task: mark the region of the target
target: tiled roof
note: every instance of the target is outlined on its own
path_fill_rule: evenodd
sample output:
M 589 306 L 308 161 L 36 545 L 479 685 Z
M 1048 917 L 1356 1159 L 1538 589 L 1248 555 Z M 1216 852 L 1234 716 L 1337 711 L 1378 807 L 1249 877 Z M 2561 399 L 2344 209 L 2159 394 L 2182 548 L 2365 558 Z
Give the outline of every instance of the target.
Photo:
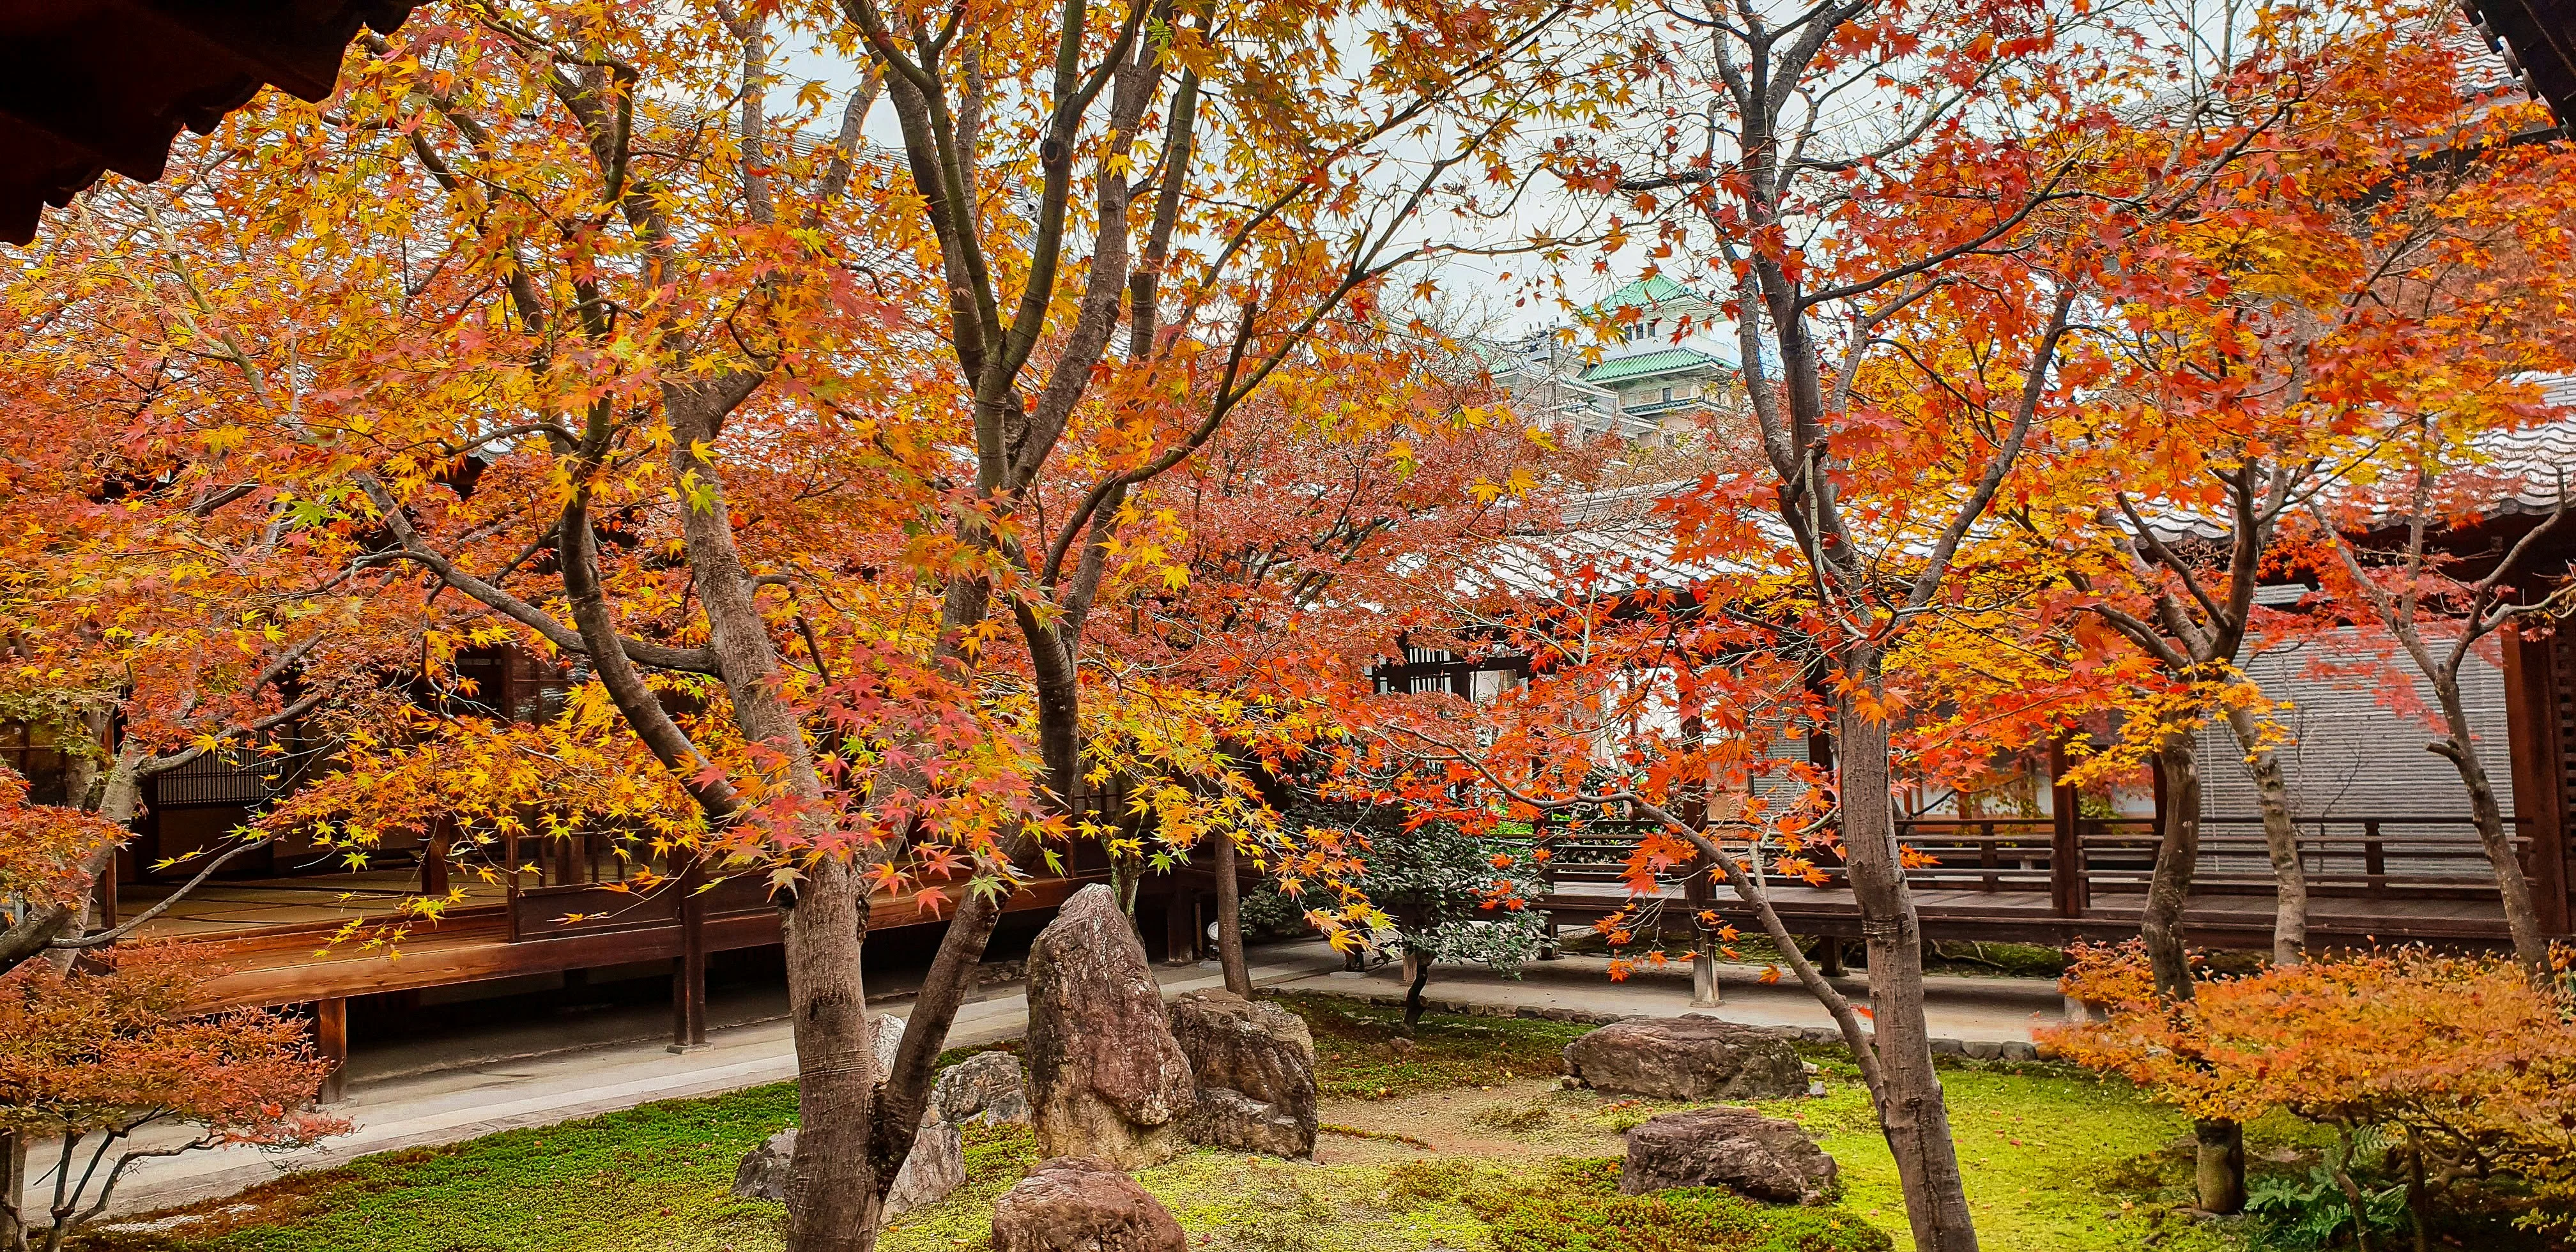
M 2576 375 L 2529 379 L 2539 385 L 2544 403 L 2561 408 L 2566 414 L 2535 425 L 2478 436 L 2474 442 L 2477 464 L 2456 468 L 2456 482 L 2488 492 L 2482 511 L 2489 516 L 2546 514 L 2556 507 L 2561 476 L 2576 484 Z M 2229 519 L 2223 514 L 2199 510 L 2169 509 L 2148 516 L 2148 522 L 2167 541 L 2182 539 L 2223 540 L 2232 533 Z
M 1722 358 L 1690 348 L 1677 347 L 1605 361 L 1589 368 L 1581 376 L 1583 382 L 1601 385 L 1622 380 L 1659 374 L 1709 369 L 1732 369 L 1731 365 Z
M 1669 303 L 1690 301 L 1694 298 L 1688 290 L 1672 280 L 1658 275 L 1631 281 L 1597 303 L 1592 310 L 1596 313 L 1633 306 L 1653 307 Z

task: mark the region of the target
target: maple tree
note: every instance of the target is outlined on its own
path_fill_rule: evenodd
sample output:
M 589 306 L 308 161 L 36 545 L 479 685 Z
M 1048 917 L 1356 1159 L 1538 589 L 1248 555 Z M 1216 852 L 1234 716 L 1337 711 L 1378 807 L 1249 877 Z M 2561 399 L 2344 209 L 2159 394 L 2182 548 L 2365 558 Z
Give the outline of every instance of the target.
M 408 638 L 437 612 L 358 611 L 365 597 L 346 565 L 357 549 L 346 529 L 300 524 L 310 504 L 257 477 L 261 457 L 244 449 L 247 430 L 226 411 L 226 399 L 177 381 L 235 372 L 238 342 L 209 341 L 185 357 L 162 356 L 116 337 L 117 317 L 146 310 L 178 319 L 192 314 L 188 260 L 159 256 L 163 241 L 148 206 L 101 195 L 74 212 L 80 222 L 18 268 L 0 298 L 13 315 L 0 354 L 10 441 L 2 468 L 14 522 L 0 540 L 8 571 L 0 590 L 0 713 L 50 736 L 66 759 L 63 804 L 87 817 L 29 812 L 10 801 L 12 815 L 85 841 L 84 882 L 104 876 L 154 777 L 210 757 L 280 779 L 311 763 L 303 744 L 380 719 L 404 698 L 390 678 Z M 102 930 L 82 896 L 22 915 L 0 944 L 0 970 L 42 951 L 57 955 L 110 944 L 178 900 L 184 888 L 142 915 Z M 196 882 L 265 844 L 257 835 L 171 852 Z M 92 286 L 74 290 L 55 281 L 77 272 Z
M 46 962 L 29 962 L 0 976 L 0 1132 L 56 1147 L 50 1181 L 32 1187 L 46 1225 L 38 1226 L 17 1195 L 0 1196 L 0 1230 L 12 1234 L 11 1252 L 56 1252 L 112 1201 L 116 1187 L 137 1162 L 234 1145 L 299 1147 L 348 1130 L 349 1122 L 309 1107 L 336 1062 L 315 1055 L 304 1022 L 268 1009 L 237 1009 L 205 1016 L 194 1001 L 203 966 L 170 945 L 122 946 L 91 958 L 96 967 L 63 972 Z
M 1010 890 L 1068 837 L 1108 835 L 1088 783 L 1122 775 L 1171 849 L 1216 830 L 1259 843 L 1260 814 L 1222 736 L 1223 707 L 1081 642 L 1095 609 L 1188 584 L 1155 481 L 1199 454 L 1275 381 L 1358 357 L 1387 274 L 1430 248 L 1423 223 L 1460 172 L 1507 177 L 1493 155 L 1570 80 L 1539 42 L 1564 5 L 1204 6 L 880 8 L 469 4 L 418 16 L 393 38 L 363 38 L 330 102 L 265 101 L 227 123 L 169 185 L 103 197 L 18 282 L 60 300 L 146 371 L 188 364 L 159 405 L 196 445 L 171 468 L 189 486 L 238 472 L 286 509 L 275 530 L 336 539 L 342 579 L 414 626 L 437 682 L 454 647 L 502 643 L 567 657 L 583 677 L 565 715 L 534 728 L 398 717 L 350 738 L 339 770 L 270 815 L 360 859 L 390 831 L 461 820 L 470 851 L 534 813 L 546 832 L 623 823 L 642 891 L 762 874 L 785 912 L 805 1127 L 790 1185 L 793 1247 L 867 1247 L 966 980 Z M 892 1074 L 872 1065 L 857 959 L 871 897 L 915 892 L 951 916 Z M 788 78 L 789 52 L 848 68 L 839 87 Z M 867 143 L 870 112 L 892 112 L 898 152 Z M 148 283 L 112 282 L 126 256 L 152 250 Z M 1366 64 L 1345 64 L 1326 28 L 1370 44 Z
M 1894 824 L 1891 728 L 1911 693 L 1890 684 L 1889 659 L 1913 624 L 1947 608 L 1959 554 L 2005 493 L 2026 445 L 2088 378 L 2063 356 L 2079 308 L 2124 280 L 2109 263 L 2120 239 L 2179 207 L 2205 172 L 2234 158 L 2227 142 L 2199 137 L 2152 163 L 2122 141 L 2107 98 L 2086 89 L 2115 75 L 2099 43 L 2074 35 L 2090 18 L 2043 5 L 1887 5 L 1852 2 L 1775 15 L 1720 6 L 1670 12 L 1639 77 L 1653 92 L 1642 114 L 1568 157 L 1569 176 L 1638 216 L 1689 277 L 1726 295 L 1761 457 L 1670 497 L 1676 557 L 1730 562 L 1752 574 L 1695 579 L 1689 596 L 1643 597 L 1665 653 L 1719 663 L 1620 660 L 1672 708 L 1663 754 L 1620 745 L 1606 762 L 1625 786 L 1512 788 L 1522 802 L 1617 802 L 1653 819 L 1665 836 L 1640 848 L 1643 859 L 1705 858 L 1756 913 L 1802 984 L 1832 1010 L 1853 1050 L 1897 1163 L 1918 1248 L 1977 1246 L 1922 1018 L 1921 944 Z M 1869 944 L 1874 1030 L 1794 949 L 1741 851 L 1723 846 L 1701 791 L 1732 781 L 1784 723 L 1831 726 L 1835 765 L 1829 793 L 1817 772 L 1774 835 L 1800 841 L 1829 819 Z M 1863 128 L 1815 102 L 1901 82 Z M 1725 614 L 1674 614 L 1683 604 L 1725 606 Z
M 2242 38 L 2281 51 L 2260 92 L 2219 92 L 2278 115 L 2260 154 L 2211 184 L 2207 206 L 2140 248 L 2158 256 L 2172 290 L 2133 304 L 2096 339 L 2112 364 L 2101 403 L 2066 470 L 2123 484 L 2055 542 L 2098 548 L 2067 563 L 2088 610 L 2161 667 L 2128 734 L 2147 748 L 2165 782 L 2166 820 L 2146 928 L 2168 987 L 2183 988 L 2179 917 L 2198 843 L 2201 764 L 2194 732 L 2206 714 L 2224 722 L 2253 778 L 2278 891 L 2272 958 L 2287 964 L 2304 956 L 2307 894 L 2271 703 L 2237 665 L 2240 658 L 2331 627 L 2336 615 L 2313 603 L 2278 612 L 2255 603 L 2257 581 L 2300 575 L 2299 517 L 2392 454 L 2388 421 L 2479 368 L 2544 368 L 2557 359 L 2546 314 L 2560 267 L 2524 261 L 2561 233 L 2558 161 L 2515 141 L 2536 122 L 2538 106 L 2485 99 L 2445 38 L 2446 12 L 2366 8 L 2255 14 Z M 2460 431 L 2487 424 L 2470 405 L 2449 415 Z
M 2529 464 L 2499 463 L 2534 425 L 2561 419 L 2564 411 L 2541 403 L 2528 376 L 2568 370 L 2571 357 L 2555 308 L 2565 301 L 2564 212 L 2571 170 L 2560 152 L 2507 149 L 2481 153 L 2478 174 L 2440 202 L 2445 226 L 2425 264 L 2476 274 L 2479 281 L 2435 284 L 2415 309 L 2423 348 L 2409 359 L 2399 394 L 2381 405 L 2371 434 L 2382 450 L 2339 490 L 2310 498 L 2299 550 L 2342 613 L 2386 634 L 2432 693 L 2426 709 L 2411 683 L 2382 685 L 2401 712 L 2423 714 L 2436 732 L 2428 747 L 2454 764 L 2469 798 L 2472 821 L 2495 878 L 2516 956 L 2535 975 L 2548 970 L 2548 950 L 2531 891 L 2462 691 L 2462 667 L 2500 635 L 2563 613 L 2567 584 L 2550 585 L 2534 553 L 2564 534 L 2567 515 L 2564 483 L 2538 480 Z M 2509 544 L 2480 544 L 2471 536 L 2516 496 L 2556 499 L 2553 507 Z
M 2047 1030 L 2048 1041 L 2077 1064 L 2121 1074 L 2202 1120 L 2245 1121 L 2276 1108 L 2334 1129 L 2338 1146 L 2329 1168 L 2359 1219 L 2364 1199 L 2353 1178 L 2361 1135 L 2391 1129 L 2403 1138 L 2390 1163 L 2405 1170 L 2418 1247 L 2430 1246 L 2432 1195 L 2443 1187 L 2500 1171 L 2522 1175 L 2537 1202 L 2523 1220 L 2560 1229 L 2576 1219 L 2576 1178 L 2571 1178 L 2569 1078 L 2576 1075 L 2576 1036 L 2565 1025 L 2570 1008 L 2562 988 L 2533 981 L 2515 962 L 2401 949 L 2267 969 L 2250 976 L 2203 978 L 2193 996 L 2173 997 L 2135 945 L 2081 949 L 2062 984 L 2069 995 L 2109 1008 L 2108 1018 Z

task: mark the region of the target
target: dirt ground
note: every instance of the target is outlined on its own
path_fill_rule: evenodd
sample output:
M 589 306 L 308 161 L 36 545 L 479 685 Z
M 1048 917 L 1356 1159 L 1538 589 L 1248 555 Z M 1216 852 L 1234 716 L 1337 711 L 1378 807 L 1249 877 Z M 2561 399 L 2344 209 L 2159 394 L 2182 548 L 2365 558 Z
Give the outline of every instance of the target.
M 1527 1079 L 1384 1099 L 1333 1099 L 1322 1102 L 1319 1119 L 1326 1129 L 1318 1138 L 1315 1159 L 1322 1166 L 1420 1158 L 1434 1155 L 1489 1159 L 1519 1159 L 1574 1155 L 1615 1156 L 1625 1152 L 1621 1132 L 1650 1116 L 1688 1106 L 1609 1096 L 1583 1089 L 1562 1089 L 1556 1079 Z

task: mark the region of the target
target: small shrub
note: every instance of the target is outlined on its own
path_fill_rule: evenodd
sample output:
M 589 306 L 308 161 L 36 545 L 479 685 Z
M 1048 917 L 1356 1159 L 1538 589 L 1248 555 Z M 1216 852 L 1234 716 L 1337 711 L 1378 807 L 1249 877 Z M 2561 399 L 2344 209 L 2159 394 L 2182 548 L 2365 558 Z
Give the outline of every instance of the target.
M 1261 888 L 1241 898 L 1238 911 L 1244 937 L 1250 943 L 1303 936 L 1312 929 L 1306 919 L 1307 905 L 1280 892 L 1274 883 L 1265 882 Z
M 2414 1219 L 2435 1235 L 2435 1201 L 2478 1209 L 2510 1204 L 2525 1227 L 2560 1232 L 2576 1230 L 2576 1032 L 2568 1029 L 2576 995 L 2499 957 L 2448 956 L 2411 948 L 2266 968 L 2255 975 L 2205 977 L 2190 1000 L 2172 1004 L 2158 998 L 2140 946 L 2080 948 L 2062 987 L 2068 995 L 2113 1007 L 2108 1020 L 2043 1031 L 2043 1038 L 2076 1063 L 2126 1077 L 2193 1116 L 2246 1122 L 2276 1109 L 2335 1132 L 2339 1144 L 2326 1161 L 2334 1192 L 2348 1207 L 2366 1156 L 2379 1156 L 2383 1172 L 2420 1177 Z
M 2258 1176 L 2249 1180 L 2246 1213 L 2261 1225 L 2266 1243 L 2285 1249 L 2322 1249 L 2337 1245 L 2352 1228 L 2354 1215 L 2349 1200 L 2329 1169 L 2319 1165 L 2304 1179 L 2276 1176 Z M 2407 1227 L 2404 1185 L 2363 1190 L 2369 1233 L 2375 1237 L 2393 1235 Z
M 1473 1168 L 1462 1162 L 1437 1160 L 1399 1162 L 1388 1169 L 1382 1201 L 1391 1212 L 1411 1212 L 1453 1197 L 1468 1186 L 1473 1176 Z

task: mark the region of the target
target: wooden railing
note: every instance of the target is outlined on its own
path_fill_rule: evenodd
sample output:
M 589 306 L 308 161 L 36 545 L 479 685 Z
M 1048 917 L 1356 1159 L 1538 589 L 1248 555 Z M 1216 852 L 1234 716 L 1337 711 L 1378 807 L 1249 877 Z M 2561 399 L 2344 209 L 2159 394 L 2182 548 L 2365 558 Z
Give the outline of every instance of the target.
M 2000 818 L 1912 818 L 1899 821 L 1899 841 L 1930 860 L 1906 872 L 1916 890 L 2048 893 L 2061 916 L 2081 917 L 2096 893 L 2144 893 L 2151 877 L 2158 838 L 2153 818 L 2076 819 Z M 2498 888 L 2471 818 L 2399 815 L 2360 817 L 2329 815 L 2297 818 L 2298 849 L 2312 895 L 2334 897 L 2495 899 Z M 1607 818 L 1550 826 L 1531 838 L 1550 852 L 1540 875 L 1549 888 L 1616 885 L 1624 881 L 1629 852 L 1651 823 Z M 2276 886 L 2260 817 L 2204 817 L 2193 888 L 2196 893 L 2269 894 Z M 1829 851 L 1810 852 L 1830 886 L 1843 886 L 1843 865 Z M 2536 847 L 2518 819 L 2509 818 L 2527 874 L 2533 869 Z M 1658 887 L 1682 888 L 1697 870 L 1683 864 L 1657 874 Z

